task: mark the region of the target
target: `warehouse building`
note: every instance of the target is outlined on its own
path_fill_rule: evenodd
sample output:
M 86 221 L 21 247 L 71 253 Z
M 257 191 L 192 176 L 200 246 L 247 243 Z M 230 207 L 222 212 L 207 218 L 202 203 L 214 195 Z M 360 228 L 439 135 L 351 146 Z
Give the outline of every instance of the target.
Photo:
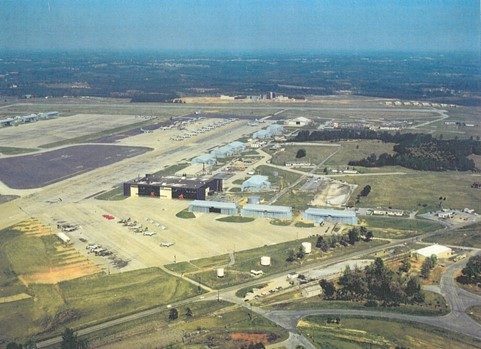
M 426 258 L 430 257 L 434 255 L 438 258 L 442 259 L 451 257 L 453 252 L 452 249 L 446 246 L 435 244 L 433 245 L 429 246 L 414 251 L 414 254 L 418 256 L 419 257 Z
M 267 176 L 259 175 L 254 175 L 242 183 L 241 188 L 242 191 L 246 191 L 257 192 L 265 190 L 269 190 L 271 186 L 271 184 L 269 181 Z
M 210 155 L 214 156 L 216 158 L 223 158 L 237 154 L 238 154 L 245 150 L 245 144 L 239 141 L 236 141 L 215 149 L 210 152 Z
M 211 195 L 216 192 L 221 192 L 223 183 L 222 179 L 218 178 L 212 178 L 208 179 L 179 177 L 175 176 L 159 177 L 152 175 L 146 175 L 145 177 L 124 183 L 123 188 L 124 196 L 132 196 L 132 189 L 136 189 L 136 196 L 142 196 L 155 197 L 171 199 L 180 199 L 205 200 L 207 196 Z
M 274 137 L 282 134 L 284 129 L 282 125 L 274 124 L 270 125 L 265 129 L 255 132 L 252 136 L 252 138 L 257 139 L 265 139 Z
M 210 166 L 215 165 L 217 161 L 215 156 L 211 154 L 204 154 L 195 158 L 190 162 L 193 164 L 202 164 Z
M 343 210 L 326 209 L 314 208 L 309 208 L 305 210 L 303 216 L 305 220 L 314 222 L 315 223 L 321 223 L 324 221 L 347 224 L 357 224 L 357 217 L 355 211 Z
M 303 116 L 288 120 L 285 123 L 286 126 L 293 127 L 303 127 L 309 125 L 312 121 L 309 119 Z
M 226 202 L 210 201 L 198 200 L 194 200 L 189 205 L 189 212 L 214 213 L 218 213 L 228 215 L 237 215 L 238 211 L 237 207 L 235 203 Z
M 292 208 L 285 206 L 264 205 L 254 204 L 246 204 L 241 210 L 241 217 L 257 217 L 270 218 L 275 219 L 288 220 L 292 219 Z

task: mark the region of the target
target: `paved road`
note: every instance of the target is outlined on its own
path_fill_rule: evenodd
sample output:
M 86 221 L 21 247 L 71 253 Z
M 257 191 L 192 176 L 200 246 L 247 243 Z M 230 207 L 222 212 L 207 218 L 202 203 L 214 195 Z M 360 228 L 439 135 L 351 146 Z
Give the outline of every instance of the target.
M 442 229 L 423 234 L 418 237 L 392 241 L 387 244 L 352 253 L 316 263 L 303 267 L 277 273 L 261 279 L 256 279 L 239 285 L 208 293 L 171 304 L 174 307 L 204 300 L 214 300 L 218 298 L 246 307 L 257 313 L 266 317 L 277 324 L 296 334 L 297 332 L 294 322 L 306 315 L 311 315 L 308 310 L 294 311 L 270 311 L 256 307 L 251 307 L 241 299 L 235 296 L 236 291 L 242 288 L 254 286 L 260 283 L 265 283 L 282 276 L 291 271 L 295 270 L 301 274 L 311 269 L 326 267 L 350 259 L 354 259 L 380 251 L 402 245 L 409 242 L 419 241 L 423 238 L 459 228 L 459 226 Z M 481 297 L 476 296 L 473 298 L 470 293 L 457 289 L 455 283 L 452 279 L 454 265 L 447 269 L 445 277 L 441 278 L 442 292 L 446 292 L 448 304 L 455 303 L 454 296 L 458 290 L 463 298 L 462 303 L 456 306 L 457 312 L 452 311 L 460 318 L 463 324 L 468 323 L 466 330 L 474 332 L 476 323 L 463 313 L 459 313 L 459 309 L 466 309 L 473 304 L 481 304 Z M 420 322 L 437 327 L 437 320 L 444 317 L 431 317 L 381 312 L 351 310 L 347 309 L 342 310 L 336 309 L 318 309 L 316 314 L 382 316 L 394 319 Z M 153 308 L 105 322 L 79 330 L 78 335 L 86 335 L 121 324 L 136 320 L 165 311 L 166 305 Z M 37 343 L 39 348 L 47 347 L 62 342 L 59 336 Z M 459 331 L 455 328 L 454 319 L 447 318 L 439 323 L 439 327 L 447 326 L 454 331 Z M 296 336 L 292 336 L 291 341 L 301 338 L 297 343 L 304 343 L 307 339 Z M 462 267 L 467 260 L 457 262 L 456 266 Z M 197 283 L 183 276 L 186 281 Z M 465 333 L 461 329 L 460 333 Z M 179 275 L 168 271 L 172 274 Z

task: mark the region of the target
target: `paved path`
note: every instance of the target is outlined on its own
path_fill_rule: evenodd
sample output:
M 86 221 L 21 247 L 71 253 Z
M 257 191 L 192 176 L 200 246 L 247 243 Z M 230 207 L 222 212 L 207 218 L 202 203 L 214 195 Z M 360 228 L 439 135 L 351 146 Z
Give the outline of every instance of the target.
M 456 268 L 462 268 L 468 260 L 466 259 L 449 266 L 440 281 L 440 291 L 446 299 L 452 310 L 450 314 L 443 316 L 419 316 L 406 314 L 377 311 L 341 309 L 320 309 L 283 311 L 269 310 L 251 306 L 235 295 L 237 290 L 273 280 L 287 274 L 290 270 L 280 272 L 261 279 L 254 280 L 218 291 L 213 290 L 206 294 L 186 299 L 170 305 L 174 307 L 204 300 L 215 300 L 219 297 L 224 300 L 243 306 L 267 318 L 290 332 L 290 346 L 302 345 L 307 349 L 316 347 L 307 344 L 308 340 L 298 333 L 296 326 L 299 319 L 309 315 L 333 315 L 348 316 L 357 315 L 389 318 L 389 319 L 422 323 L 481 339 L 481 325 L 470 318 L 465 312 L 470 306 L 481 304 L 481 297 L 458 288 L 453 278 Z M 341 262 L 347 259 L 354 259 L 409 242 L 418 241 L 423 238 L 458 228 L 459 227 L 444 228 L 412 238 L 392 241 L 388 244 L 374 247 L 310 265 L 300 268 L 292 268 L 301 273 L 305 272 L 310 269 L 325 267 Z M 89 334 L 118 325 L 123 324 L 165 311 L 166 305 L 157 307 L 113 320 L 108 321 L 76 331 L 80 336 Z M 61 337 L 55 337 L 36 344 L 40 348 L 51 346 L 61 342 Z M 196 282 L 176 273 L 168 272 L 173 275 L 179 276 L 197 285 Z

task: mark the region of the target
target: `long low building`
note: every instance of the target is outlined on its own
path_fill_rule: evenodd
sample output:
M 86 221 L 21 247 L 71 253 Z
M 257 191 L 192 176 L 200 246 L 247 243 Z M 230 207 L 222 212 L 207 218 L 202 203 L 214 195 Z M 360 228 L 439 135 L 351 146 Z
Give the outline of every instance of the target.
M 326 209 L 316 208 L 309 208 L 305 210 L 303 216 L 305 220 L 314 222 L 315 223 L 321 223 L 324 221 L 347 224 L 357 224 L 357 217 L 355 211 L 345 210 Z
M 285 206 L 264 205 L 256 204 L 246 204 L 241 210 L 241 216 L 246 217 L 260 217 L 276 219 L 288 220 L 292 219 L 292 208 Z
M 136 195 L 141 196 L 176 199 L 205 200 L 207 196 L 217 192 L 221 192 L 223 188 L 223 180 L 219 178 L 211 178 L 207 179 L 201 178 L 190 178 L 173 176 L 159 177 L 152 175 L 146 175 L 145 177 L 124 183 L 123 188 L 124 196 L 132 196 L 132 189 L 136 189 Z
M 441 245 L 437 244 L 435 244 L 419 249 L 414 252 L 417 256 L 425 258 L 432 257 L 430 256 L 434 255 L 438 258 L 447 258 L 451 257 L 453 252 L 452 249 L 446 246 Z
M 235 215 L 238 213 L 237 204 L 228 202 L 211 201 L 199 200 L 194 200 L 189 205 L 189 212 L 212 213 L 218 213 L 228 215 Z

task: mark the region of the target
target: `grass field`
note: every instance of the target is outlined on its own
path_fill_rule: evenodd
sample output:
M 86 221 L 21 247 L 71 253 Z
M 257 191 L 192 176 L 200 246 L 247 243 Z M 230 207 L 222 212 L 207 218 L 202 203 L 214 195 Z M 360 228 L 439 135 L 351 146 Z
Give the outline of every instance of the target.
M 259 175 L 264 175 L 269 177 L 269 180 L 273 186 L 281 186 L 283 187 L 288 186 L 296 181 L 302 175 L 289 171 L 283 170 L 273 167 L 266 165 L 261 165 L 256 168 L 255 172 Z
M 425 349 L 451 348 L 455 349 L 468 348 L 481 348 L 481 343 L 461 336 L 454 333 L 449 333 L 443 330 L 429 327 L 423 325 L 369 318 L 342 317 L 339 325 L 326 323 L 327 317 L 319 316 L 312 316 L 306 318 L 299 323 L 299 329 L 310 338 L 321 348 L 344 349 L 387 348 L 402 348 Z
M 13 302 L 0 304 L 0 333 L 8 335 L 8 339 L 24 340 L 38 333 L 58 333 L 66 325 L 76 328 L 141 309 L 171 302 L 198 294 L 197 288 L 186 282 L 170 275 L 157 268 L 146 269 L 110 275 L 98 273 L 98 269 L 71 247 L 63 247 L 54 235 L 36 235 L 32 232 L 21 232 L 15 227 L 0 231 L 0 297 L 12 296 L 22 293 L 29 294 L 31 298 Z M 48 283 L 40 281 L 45 273 L 49 274 L 63 268 L 69 272 L 71 267 L 77 268 L 75 272 L 85 276 L 84 269 L 91 274 L 91 269 L 98 274 L 71 279 L 73 274 L 65 275 L 67 281 L 55 283 L 48 278 Z M 25 228 L 34 223 L 24 223 L 21 227 Z M 20 282 L 28 279 L 28 283 Z
M 481 306 L 476 306 L 469 308 L 467 312 L 469 315 L 471 317 L 476 321 L 481 324 Z
M 456 231 L 445 232 L 429 238 L 425 239 L 425 241 L 430 242 L 436 242 L 441 244 L 450 245 L 464 246 L 468 247 L 481 248 L 481 223 L 476 223 L 478 224 L 471 225 L 455 230 Z
M 380 141 L 372 140 L 357 140 L 353 141 L 343 141 L 339 142 L 342 148 L 325 163 L 326 166 L 346 166 L 350 160 L 359 160 L 373 154 L 379 155 L 383 153 L 393 153 L 393 143 L 384 143 Z M 360 166 L 359 170 L 363 169 Z
M 112 275 L 99 275 L 81 278 L 63 282 L 56 285 L 44 285 L 38 284 L 29 286 L 27 292 L 33 295 L 34 300 L 27 300 L 0 305 L 0 333 L 8 333 L 10 339 L 25 339 L 37 333 L 43 332 L 50 334 L 59 332 L 66 326 L 76 328 L 140 310 L 163 304 L 167 304 L 197 294 L 197 288 L 182 280 L 171 276 L 157 268 L 146 269 Z
M 283 302 L 269 306 L 275 309 L 292 309 L 290 310 L 319 308 L 332 309 L 355 309 L 364 310 L 368 309 L 380 311 L 406 313 L 411 314 L 432 316 L 445 315 L 450 311 L 444 299 L 440 294 L 428 291 L 424 291 L 425 297 L 425 303 L 421 304 L 405 305 L 403 304 L 397 307 L 386 307 L 380 306 L 373 308 L 369 308 L 364 305 L 365 302 L 326 300 L 318 296 L 307 298 L 302 298 L 298 290 L 293 291 L 270 299 L 270 304 L 281 301 Z
M 301 242 L 308 241 L 315 245 L 317 237 L 312 237 L 305 239 L 292 241 L 239 252 L 235 252 L 235 264 L 232 266 L 227 266 L 230 260 L 228 254 L 186 262 L 165 265 L 171 270 L 184 274 L 190 278 L 214 288 L 223 288 L 255 279 L 250 275 L 250 270 L 263 270 L 265 276 L 293 269 L 316 262 L 332 258 L 362 250 L 367 248 L 384 244 L 386 242 L 379 240 L 375 240 L 368 243 L 362 242 L 345 247 L 339 247 L 327 253 L 322 253 L 317 249 L 313 249 L 312 253 L 304 257 L 304 259 L 292 262 L 286 262 L 289 250 L 299 250 Z M 271 266 L 260 266 L 260 258 L 263 256 L 271 256 Z M 221 278 L 217 277 L 214 269 L 221 266 L 225 267 L 225 277 Z
M 421 212 L 433 211 L 439 209 L 439 197 L 446 197 L 446 201 L 443 201 L 443 208 L 455 208 L 462 209 L 466 207 L 472 208 L 479 212 L 481 211 L 481 190 L 470 189 L 471 184 L 475 181 L 479 181 L 481 177 L 479 175 L 468 172 L 435 172 L 409 171 L 403 175 L 363 176 L 343 176 L 339 178 L 353 184 L 357 184 L 358 187 L 352 195 L 350 204 L 354 204 L 355 198 L 365 185 L 370 185 L 372 189 L 369 195 L 361 200 L 361 207 L 390 207 L 408 210 L 418 210 Z
M 184 219 L 191 219 L 196 218 L 195 214 L 192 212 L 188 211 L 188 209 L 183 209 L 185 210 L 179 211 L 176 215 L 176 217 Z
M 7 155 L 16 155 L 28 153 L 33 152 L 38 150 L 36 149 L 23 148 L 11 147 L 6 147 L 0 146 L 0 154 Z
M 365 225 L 370 228 L 372 228 L 376 237 L 389 238 L 399 238 L 399 239 L 411 237 L 421 234 L 425 232 L 434 231 L 442 228 L 443 226 L 437 222 L 421 219 L 414 219 L 391 217 L 364 216 L 359 218 L 359 223 Z
M 264 342 L 267 344 L 273 341 L 283 341 L 288 335 L 280 328 L 266 319 L 244 309 L 232 307 L 229 303 L 222 301 L 203 301 L 177 307 L 179 316 L 177 320 L 168 320 L 168 308 L 154 315 L 153 315 L 91 334 L 86 338 L 93 347 L 129 349 L 138 347 L 147 348 L 205 348 L 207 342 L 213 347 L 232 349 L 237 349 L 247 344 L 235 339 L 238 334 L 252 334 L 254 338 L 260 335 L 267 335 L 272 340 Z M 193 316 L 189 318 L 186 314 L 187 306 L 191 309 Z
M 95 196 L 95 199 L 101 200 L 116 201 L 123 200 L 127 198 L 123 193 L 123 188 L 120 186 L 118 186 L 97 196 Z
M 338 150 L 338 147 L 325 146 L 299 145 L 287 145 L 284 147 L 285 151 L 268 151 L 272 156 L 271 162 L 276 165 L 280 165 L 284 166 L 288 162 L 309 162 L 314 165 L 316 165 L 320 163 L 326 158 L 337 150 Z M 296 155 L 299 149 L 304 149 L 306 152 L 306 156 L 298 159 Z
M 255 218 L 251 217 L 233 216 L 229 216 L 225 217 L 218 218 L 215 220 L 222 222 L 241 223 L 246 223 L 251 222 L 255 220 Z

